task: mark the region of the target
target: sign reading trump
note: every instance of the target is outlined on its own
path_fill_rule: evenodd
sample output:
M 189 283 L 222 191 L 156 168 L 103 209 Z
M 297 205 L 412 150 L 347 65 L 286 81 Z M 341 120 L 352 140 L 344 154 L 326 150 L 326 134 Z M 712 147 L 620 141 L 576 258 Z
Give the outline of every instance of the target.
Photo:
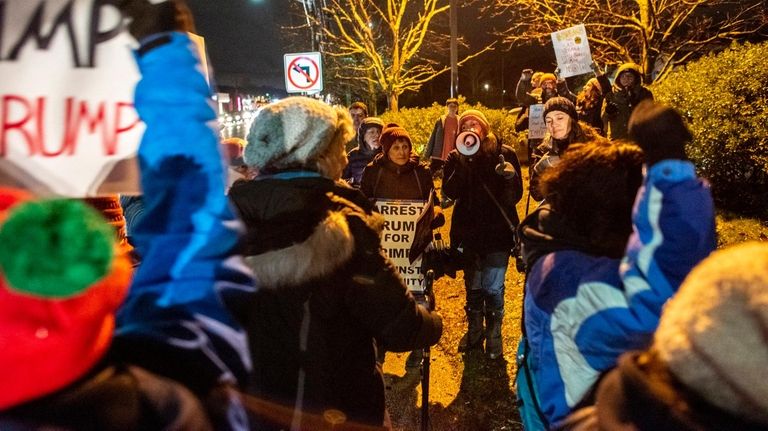
M 28 188 L 40 194 L 53 194 L 69 196 L 86 196 L 112 192 L 134 192 L 138 190 L 133 159 L 144 128 L 133 107 L 133 92 L 139 76 L 130 46 L 136 44 L 125 30 L 122 16 L 112 0 L 6 0 L 0 2 L 0 95 L 0 180 L 3 184 Z

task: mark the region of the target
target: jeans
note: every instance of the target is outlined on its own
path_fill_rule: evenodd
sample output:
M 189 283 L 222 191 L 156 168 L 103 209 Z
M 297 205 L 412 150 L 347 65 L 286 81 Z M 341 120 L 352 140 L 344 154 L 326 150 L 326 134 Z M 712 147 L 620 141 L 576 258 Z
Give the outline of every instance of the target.
M 505 276 L 510 256 L 510 251 L 493 252 L 485 254 L 479 254 L 465 249 L 464 278 L 465 282 L 467 307 L 472 310 L 504 310 Z

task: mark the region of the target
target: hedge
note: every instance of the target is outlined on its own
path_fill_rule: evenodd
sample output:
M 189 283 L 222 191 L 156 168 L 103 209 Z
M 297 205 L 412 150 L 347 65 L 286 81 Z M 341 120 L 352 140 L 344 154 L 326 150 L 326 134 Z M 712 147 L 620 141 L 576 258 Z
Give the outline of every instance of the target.
M 719 53 L 709 55 L 689 64 L 684 68 L 672 72 L 666 79 L 652 87 L 656 100 L 676 107 L 688 121 L 695 140 L 687 147 L 687 152 L 702 176 L 710 181 L 716 203 L 719 207 L 744 215 L 752 215 L 768 221 L 768 43 L 735 45 Z

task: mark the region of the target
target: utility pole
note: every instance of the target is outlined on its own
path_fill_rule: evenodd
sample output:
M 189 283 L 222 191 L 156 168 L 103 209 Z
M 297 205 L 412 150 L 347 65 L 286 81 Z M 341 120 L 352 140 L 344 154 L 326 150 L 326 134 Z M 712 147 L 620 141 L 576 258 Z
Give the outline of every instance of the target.
M 458 91 L 458 77 L 457 40 L 458 34 L 457 27 L 458 11 L 457 0 L 450 0 L 450 16 L 449 20 L 450 28 L 450 52 L 451 72 L 450 95 L 452 98 L 457 97 Z

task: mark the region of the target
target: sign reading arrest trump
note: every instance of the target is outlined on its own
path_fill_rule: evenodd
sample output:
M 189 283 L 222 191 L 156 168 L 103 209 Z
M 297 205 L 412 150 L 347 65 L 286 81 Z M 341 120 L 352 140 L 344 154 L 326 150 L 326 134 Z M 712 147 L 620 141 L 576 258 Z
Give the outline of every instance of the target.
M 53 194 L 78 197 L 106 193 L 138 191 L 134 157 L 144 128 L 133 107 L 133 92 L 139 76 L 130 47 L 136 43 L 125 30 L 122 17 L 114 3 L 101 0 L 5 0 L 0 3 L 0 85 L 0 182 L 5 185 L 28 188 L 39 194 Z M 105 189 L 105 183 L 118 184 L 115 189 Z
M 382 245 L 385 252 L 395 266 L 410 291 L 423 294 L 424 286 L 424 278 L 421 272 L 421 254 L 411 263 L 410 258 L 411 248 L 416 237 L 417 223 L 425 207 L 425 202 L 421 201 L 387 200 L 380 199 L 376 201 L 376 209 L 385 219 L 382 235 Z

